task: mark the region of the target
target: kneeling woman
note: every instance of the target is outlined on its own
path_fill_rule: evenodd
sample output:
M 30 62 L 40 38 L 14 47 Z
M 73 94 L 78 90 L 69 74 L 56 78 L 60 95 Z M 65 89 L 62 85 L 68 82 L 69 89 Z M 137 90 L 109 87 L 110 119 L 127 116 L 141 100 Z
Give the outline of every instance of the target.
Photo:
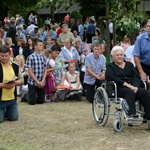
M 118 89 L 117 87 L 118 96 L 124 98 L 125 98 L 130 108 L 129 113 L 130 116 L 132 117 L 136 117 L 136 114 L 135 101 L 138 99 L 143 106 L 144 107 L 145 115 L 146 118 L 148 122 L 148 127 L 150 130 L 150 99 L 148 91 L 143 88 L 139 87 L 141 86 L 141 81 L 140 77 L 138 73 L 134 67 L 131 62 L 125 62 L 124 59 L 124 49 L 120 46 L 114 46 L 111 52 L 111 55 L 113 59 L 113 62 L 106 66 L 106 80 L 109 81 L 114 81 L 117 85 Z

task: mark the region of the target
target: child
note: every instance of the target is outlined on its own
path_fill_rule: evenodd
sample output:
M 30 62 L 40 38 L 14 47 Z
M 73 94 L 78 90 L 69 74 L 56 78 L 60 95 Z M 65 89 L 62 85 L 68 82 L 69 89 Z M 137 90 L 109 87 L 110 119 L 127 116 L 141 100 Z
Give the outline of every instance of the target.
M 83 83 L 84 79 L 84 78 L 86 67 L 84 63 L 85 63 L 85 58 L 87 54 L 87 50 L 83 50 L 83 52 L 80 57 L 81 66 L 80 77 L 80 81 L 83 88 L 83 92 L 82 96 L 85 96 L 85 92 L 84 81 Z
M 43 104 L 45 100 L 45 81 L 47 73 L 46 60 L 45 55 L 44 57 L 41 53 L 43 46 L 43 44 L 41 40 L 37 39 L 34 43 L 34 48 L 35 52 L 33 54 L 29 55 L 26 62 L 28 70 L 29 75 L 28 80 L 28 85 L 29 93 L 28 91 L 29 97 L 28 101 L 30 105 L 35 105 L 36 103 L 41 104 Z
M 72 99 L 73 98 L 80 100 L 81 100 L 82 91 L 82 87 L 80 83 L 79 73 L 76 71 L 76 64 L 73 62 L 71 62 L 70 64 L 69 62 L 68 69 L 66 76 L 68 82 L 70 86 L 70 91 L 66 96 L 66 98 L 70 98 L 69 97 Z
M 69 86 L 69 84 L 66 79 L 66 74 L 65 65 L 62 58 L 61 59 L 61 55 L 60 57 L 59 54 L 61 50 L 59 46 L 57 45 L 53 45 L 51 49 L 52 53 L 51 54 L 51 59 L 53 59 L 53 61 L 51 61 L 51 66 L 54 66 L 55 70 L 54 68 L 53 72 L 55 79 L 55 83 L 57 91 L 57 95 L 59 99 L 64 100 L 65 100 L 66 92 L 68 90 Z M 52 54 L 56 53 L 55 54 L 55 55 Z
M 52 45 L 51 41 L 52 41 L 50 37 L 47 37 L 46 42 L 46 50 L 51 50 Z
M 55 93 L 54 95 L 55 91 L 55 84 L 53 72 L 52 72 L 55 68 L 55 62 L 54 57 L 56 57 L 52 55 L 57 55 L 54 53 L 56 52 L 52 50 L 50 53 L 50 51 L 46 51 L 49 53 L 49 57 L 47 59 L 47 71 L 46 82 L 46 86 L 45 95 L 46 93 L 45 98 L 45 102 L 50 102 L 55 100 Z

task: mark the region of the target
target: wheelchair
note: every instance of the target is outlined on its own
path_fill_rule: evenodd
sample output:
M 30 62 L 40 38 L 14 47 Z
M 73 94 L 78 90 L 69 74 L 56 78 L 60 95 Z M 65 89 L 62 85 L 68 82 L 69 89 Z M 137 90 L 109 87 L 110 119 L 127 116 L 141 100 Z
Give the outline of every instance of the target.
M 110 108 L 113 103 L 117 104 L 117 107 L 115 111 L 112 115 L 113 115 L 117 116 L 116 120 L 113 123 L 113 127 L 116 132 L 120 132 L 123 130 L 122 115 L 123 113 L 124 115 L 124 119 L 125 119 L 128 126 L 139 125 L 141 125 L 143 122 L 143 117 L 142 117 L 144 114 L 142 107 L 138 101 L 136 103 L 136 110 L 139 115 L 140 116 L 136 118 L 128 117 L 127 113 L 128 109 L 129 109 L 125 99 L 118 97 L 117 96 L 117 87 L 116 83 L 112 81 L 111 82 L 107 82 L 102 83 L 102 85 L 96 89 L 92 106 L 92 108 L 94 119 L 98 125 L 105 126 L 108 120 L 110 113 Z M 146 82 L 142 82 L 143 85 L 145 89 L 147 89 L 147 85 Z

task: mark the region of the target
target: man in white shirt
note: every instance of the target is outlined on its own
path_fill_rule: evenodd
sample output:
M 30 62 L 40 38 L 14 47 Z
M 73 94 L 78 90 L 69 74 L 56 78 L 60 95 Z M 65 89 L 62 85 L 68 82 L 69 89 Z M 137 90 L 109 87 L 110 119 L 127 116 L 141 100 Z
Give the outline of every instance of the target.
M 111 41 L 113 38 L 113 23 L 111 22 L 110 21 L 109 26 L 110 38 Z
M 36 27 L 38 27 L 33 24 L 35 23 L 34 20 L 31 20 L 30 24 L 27 28 L 26 30 L 29 35 L 29 32 L 35 28 Z

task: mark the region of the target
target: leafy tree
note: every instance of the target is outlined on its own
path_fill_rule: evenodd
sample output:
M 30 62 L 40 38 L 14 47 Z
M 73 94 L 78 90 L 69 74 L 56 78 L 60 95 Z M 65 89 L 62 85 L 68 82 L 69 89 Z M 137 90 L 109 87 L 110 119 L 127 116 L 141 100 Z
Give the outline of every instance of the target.
M 70 13 L 70 18 L 74 18 L 75 20 L 80 19 L 82 19 L 82 17 L 81 13 L 76 10 L 73 10 L 71 14 Z
M 10 16 L 14 15 L 18 13 L 22 13 L 20 14 L 24 15 L 29 11 L 33 10 L 35 6 L 39 0 L 31 0 L 33 1 L 29 0 L 20 0 L 22 1 L 18 0 L 12 0 L 14 1 L 10 0 L 2 0 L 2 4 L 1 6 L 6 9 L 7 9 L 7 11 Z M 7 16 L 7 13 L 5 13 L 5 16 Z
M 106 4 L 105 0 L 77 0 L 77 1 L 81 7 L 80 12 L 82 14 L 83 18 L 87 17 L 88 16 L 95 16 L 96 20 L 99 16 L 104 16 L 106 14 L 105 11 Z
M 60 8 L 63 3 L 65 3 L 66 9 L 68 8 L 75 3 L 79 3 L 79 4 L 81 7 L 80 12 L 84 18 L 88 16 L 96 16 L 94 17 L 98 18 L 98 16 L 105 15 L 105 0 L 63 0 L 65 1 L 61 0 L 55 0 L 55 2 L 54 4 L 54 0 L 42 0 L 37 3 L 36 8 L 46 8 L 50 7 L 55 9 Z
M 113 16 L 111 20 L 116 22 L 116 28 L 122 28 L 125 32 L 126 34 L 131 35 L 131 32 L 132 34 L 134 30 L 135 31 L 137 32 L 139 29 L 139 25 L 143 20 L 146 16 L 145 12 L 144 12 L 137 10 L 137 6 L 143 1 L 141 0 L 112 0 L 111 3 L 111 7 L 110 14 Z

